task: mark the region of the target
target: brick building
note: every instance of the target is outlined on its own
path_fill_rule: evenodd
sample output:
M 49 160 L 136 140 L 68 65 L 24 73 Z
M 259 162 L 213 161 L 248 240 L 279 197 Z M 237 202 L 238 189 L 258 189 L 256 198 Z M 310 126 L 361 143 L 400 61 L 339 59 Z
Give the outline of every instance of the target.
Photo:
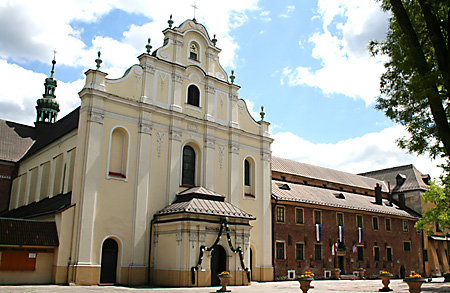
M 318 278 L 329 278 L 333 276 L 334 268 L 340 268 L 343 274 L 358 274 L 358 268 L 365 268 L 368 278 L 377 276 L 381 270 L 387 270 L 400 278 L 414 271 L 422 272 L 423 263 L 421 234 L 413 227 L 419 215 L 412 210 L 399 208 L 398 203 L 390 197 L 386 184 L 380 180 L 273 157 L 272 162 L 272 199 L 274 230 L 274 264 L 276 280 L 291 279 L 309 268 Z

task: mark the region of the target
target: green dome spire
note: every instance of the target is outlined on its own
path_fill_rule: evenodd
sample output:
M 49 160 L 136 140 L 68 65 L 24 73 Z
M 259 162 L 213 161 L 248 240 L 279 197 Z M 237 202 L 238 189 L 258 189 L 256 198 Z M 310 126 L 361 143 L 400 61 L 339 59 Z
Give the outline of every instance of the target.
M 52 62 L 52 68 L 50 77 L 46 78 L 44 83 L 45 91 L 42 98 L 38 99 L 36 108 L 37 112 L 36 123 L 42 122 L 53 123 L 56 121 L 57 114 L 60 110 L 59 109 L 59 104 L 56 100 L 56 97 L 54 93 L 57 86 L 57 81 L 53 78 L 55 63 L 56 65 L 55 56 Z

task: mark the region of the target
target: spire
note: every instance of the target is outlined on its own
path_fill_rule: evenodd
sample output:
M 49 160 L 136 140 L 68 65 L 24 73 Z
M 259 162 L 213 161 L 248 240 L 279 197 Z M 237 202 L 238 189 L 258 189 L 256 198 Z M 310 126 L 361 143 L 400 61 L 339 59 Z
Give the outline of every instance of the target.
M 36 123 L 44 122 L 50 123 L 54 123 L 56 120 L 57 114 L 59 111 L 59 104 L 56 100 L 56 97 L 54 93 L 57 86 L 57 81 L 53 77 L 55 65 L 56 64 L 55 57 L 56 51 L 54 51 L 54 57 L 52 61 L 52 67 L 50 77 L 46 78 L 44 83 L 45 91 L 42 98 L 38 99 L 36 108 L 37 112 Z

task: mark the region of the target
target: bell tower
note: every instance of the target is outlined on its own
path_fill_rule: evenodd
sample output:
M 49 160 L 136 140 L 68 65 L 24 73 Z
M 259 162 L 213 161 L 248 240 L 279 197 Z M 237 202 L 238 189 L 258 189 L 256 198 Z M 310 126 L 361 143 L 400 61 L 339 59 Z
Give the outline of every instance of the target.
M 42 98 L 38 99 L 36 108 L 37 112 L 36 123 L 54 123 L 56 120 L 57 114 L 60 110 L 59 109 L 59 104 L 56 100 L 56 97 L 54 93 L 57 86 L 57 81 L 53 78 L 55 63 L 56 65 L 55 56 L 52 61 L 52 68 L 50 77 L 46 78 L 44 84 L 45 88 L 45 92 Z

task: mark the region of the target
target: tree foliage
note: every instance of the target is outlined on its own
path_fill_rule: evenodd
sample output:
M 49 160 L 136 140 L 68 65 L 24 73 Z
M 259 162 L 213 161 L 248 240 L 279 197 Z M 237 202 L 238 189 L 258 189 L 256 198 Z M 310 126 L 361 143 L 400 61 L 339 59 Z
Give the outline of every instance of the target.
M 448 196 L 450 193 L 450 179 L 448 176 L 440 179 L 437 183 L 432 182 L 427 190 L 423 195 L 423 201 L 434 204 L 429 208 L 423 212 L 423 217 L 415 225 L 417 229 L 423 230 L 427 230 L 431 234 L 435 225 L 435 223 L 439 223 L 439 228 L 445 233 L 450 233 L 450 197 Z
M 369 46 L 370 52 L 374 55 L 385 55 L 390 58 L 385 64 L 386 71 L 381 78 L 381 95 L 377 100 L 376 108 L 384 111 L 386 115 L 394 121 L 405 126 L 411 137 L 398 139 L 399 146 L 413 152 L 420 154 L 427 152 L 433 157 L 439 156 L 448 157 L 450 153 L 450 127 L 448 122 L 450 117 L 449 101 L 450 85 L 450 45 L 449 41 L 450 25 L 450 0 L 379 0 L 383 9 L 392 13 L 390 20 L 389 29 L 385 40 L 380 42 L 372 41 Z

